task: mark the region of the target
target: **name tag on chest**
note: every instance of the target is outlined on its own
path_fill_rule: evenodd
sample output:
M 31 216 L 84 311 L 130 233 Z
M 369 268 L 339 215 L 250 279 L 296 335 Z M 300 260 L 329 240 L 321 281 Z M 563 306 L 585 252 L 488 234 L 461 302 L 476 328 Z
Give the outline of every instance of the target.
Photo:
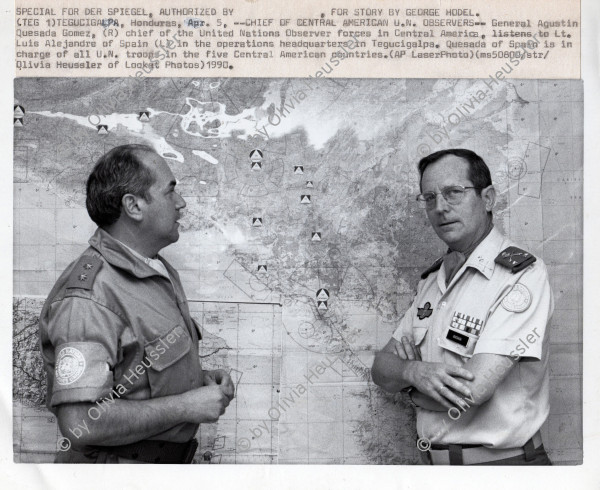
M 446 337 L 447 339 L 457 343 L 463 346 L 466 346 L 470 338 L 465 335 L 459 333 L 452 330 L 449 330 Z
M 444 336 L 438 342 L 439 346 L 462 357 L 471 357 L 473 353 L 476 344 L 483 329 L 483 321 L 471 315 L 465 314 L 455 311 L 452 318 L 451 324 L 447 328 Z

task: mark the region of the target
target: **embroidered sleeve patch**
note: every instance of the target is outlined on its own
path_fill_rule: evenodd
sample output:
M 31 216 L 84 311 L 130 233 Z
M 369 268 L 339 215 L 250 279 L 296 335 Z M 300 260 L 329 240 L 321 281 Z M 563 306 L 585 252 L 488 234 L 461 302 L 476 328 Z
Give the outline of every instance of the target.
M 84 373 L 86 365 L 86 361 L 82 352 L 76 348 L 72 347 L 64 347 L 59 352 L 56 359 L 55 372 L 55 379 L 57 384 L 62 385 L 69 385 L 77 381 Z
M 517 283 L 501 302 L 502 307 L 508 311 L 519 313 L 527 310 L 531 303 L 532 298 L 531 293 L 525 285 Z

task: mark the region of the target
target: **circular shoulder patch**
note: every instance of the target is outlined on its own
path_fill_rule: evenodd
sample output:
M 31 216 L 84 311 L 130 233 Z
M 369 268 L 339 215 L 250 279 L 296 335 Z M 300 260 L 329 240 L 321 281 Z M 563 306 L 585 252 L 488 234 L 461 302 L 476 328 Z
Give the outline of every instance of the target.
M 85 369 L 86 363 L 83 354 L 77 349 L 73 347 L 66 347 L 61 349 L 56 359 L 55 374 L 55 380 L 60 385 L 68 385 L 73 383 L 81 377 Z
M 522 284 L 517 283 L 501 302 L 502 307 L 508 311 L 520 313 L 526 310 L 531 305 L 531 294 L 528 288 Z

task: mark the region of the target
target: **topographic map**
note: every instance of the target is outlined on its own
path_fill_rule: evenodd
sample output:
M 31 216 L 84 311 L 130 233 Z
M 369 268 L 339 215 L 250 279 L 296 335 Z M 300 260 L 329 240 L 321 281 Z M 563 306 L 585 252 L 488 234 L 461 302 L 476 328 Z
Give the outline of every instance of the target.
M 542 434 L 554 462 L 581 462 L 582 220 L 582 84 L 576 81 L 331 79 L 45 79 L 15 80 L 14 193 L 14 451 L 16 462 L 52 461 L 60 435 L 53 415 L 44 409 L 45 383 L 37 346 L 37 315 L 57 276 L 85 249 L 95 227 L 85 212 L 84 184 L 95 161 L 112 146 L 128 143 L 150 143 L 170 165 L 187 204 L 179 241 L 162 252 L 180 273 L 193 315 L 204 330 L 201 360 L 206 368 L 222 367 L 233 373 L 238 395 L 218 423 L 201 425 L 197 463 L 279 463 L 418 464 L 413 410 L 402 395 L 389 396 L 372 383 L 369 371 L 375 351 L 387 342 L 411 300 L 421 272 L 445 251 L 414 198 L 419 191 L 416 164 L 421 156 L 445 147 L 466 147 L 482 155 L 490 167 L 499 197 L 494 221 L 508 235 L 548 263 L 556 300 L 551 339 L 551 414 Z

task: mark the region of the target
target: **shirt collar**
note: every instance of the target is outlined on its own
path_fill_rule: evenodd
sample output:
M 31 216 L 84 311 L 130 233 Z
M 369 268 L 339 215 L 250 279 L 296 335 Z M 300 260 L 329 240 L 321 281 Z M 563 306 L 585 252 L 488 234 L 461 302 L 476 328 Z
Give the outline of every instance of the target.
M 97 250 L 111 265 L 118 267 L 127 271 L 139 278 L 144 278 L 156 275 L 162 275 L 155 269 L 146 262 L 146 258 L 140 254 L 110 235 L 111 234 L 99 227 L 89 241 L 90 246 Z M 160 255 L 156 257 L 164 263 Z
M 494 227 L 487 236 L 473 251 L 470 255 L 465 264 L 465 268 L 470 267 L 476 269 L 480 272 L 488 279 L 490 279 L 496 266 L 495 259 L 502 249 L 506 238 Z
M 119 240 L 114 239 L 122 245 L 128 250 L 136 257 L 141 260 L 152 268 L 160 274 L 169 279 L 170 279 L 168 272 L 165 266 L 161 260 L 160 261 L 157 255 L 156 258 L 152 258 L 146 257 Z

